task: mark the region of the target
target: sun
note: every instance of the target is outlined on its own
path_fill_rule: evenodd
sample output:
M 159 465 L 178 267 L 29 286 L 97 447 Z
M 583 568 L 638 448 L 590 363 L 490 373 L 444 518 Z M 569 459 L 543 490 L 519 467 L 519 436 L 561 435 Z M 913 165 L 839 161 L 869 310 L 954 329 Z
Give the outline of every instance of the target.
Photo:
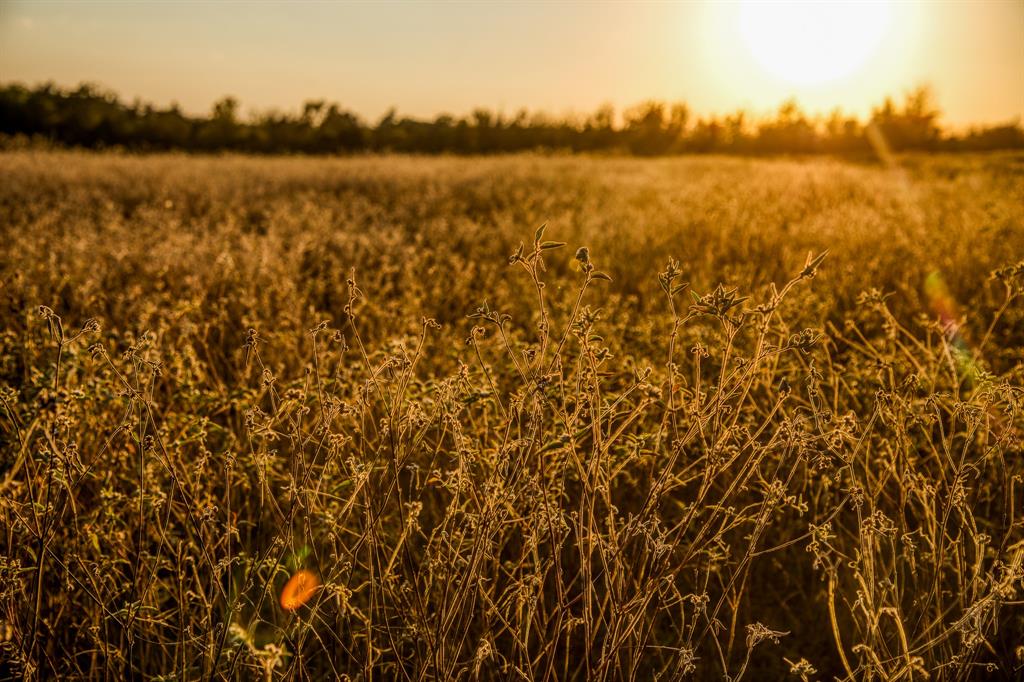
M 739 16 L 740 33 L 747 48 L 760 67 L 772 75 L 793 84 L 812 85 L 829 82 L 856 73 L 883 43 L 889 23 L 890 9 L 887 3 L 864 0 L 860 2 L 773 2 L 752 0 L 741 4 Z

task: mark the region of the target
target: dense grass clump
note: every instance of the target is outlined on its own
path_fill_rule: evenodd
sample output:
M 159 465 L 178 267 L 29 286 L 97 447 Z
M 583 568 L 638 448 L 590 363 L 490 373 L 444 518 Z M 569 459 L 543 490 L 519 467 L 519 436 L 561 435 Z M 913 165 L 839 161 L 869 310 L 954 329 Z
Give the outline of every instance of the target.
M 1020 676 L 1024 660 L 1024 262 L 1024 161 L 1019 156 L 907 159 L 898 170 L 819 161 L 754 161 L 714 158 L 653 161 L 574 158 L 275 160 L 14 153 L 0 156 L 0 673 L 32 679 L 729 679 L 957 679 Z

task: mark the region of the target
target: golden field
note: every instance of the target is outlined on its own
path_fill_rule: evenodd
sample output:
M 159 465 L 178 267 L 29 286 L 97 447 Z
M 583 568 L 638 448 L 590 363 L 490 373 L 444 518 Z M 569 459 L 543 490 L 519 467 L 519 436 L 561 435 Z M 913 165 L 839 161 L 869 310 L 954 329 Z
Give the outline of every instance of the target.
M 527 155 L 481 159 L 386 157 L 336 159 L 104 155 L 67 152 L 10 152 L 0 156 L 0 676 L 37 679 L 609 679 L 1014 679 L 1024 667 L 1024 155 L 905 157 L 892 167 L 816 159 L 681 158 L 658 160 Z

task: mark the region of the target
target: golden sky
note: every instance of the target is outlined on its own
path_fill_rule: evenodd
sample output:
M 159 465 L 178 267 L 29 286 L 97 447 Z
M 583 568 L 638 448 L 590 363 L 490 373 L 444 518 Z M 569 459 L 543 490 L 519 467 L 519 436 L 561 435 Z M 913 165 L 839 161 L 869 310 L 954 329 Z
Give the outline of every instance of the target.
M 620 109 L 647 99 L 685 100 L 697 114 L 726 113 L 742 107 L 758 114 L 771 112 L 786 98 L 795 97 L 808 111 L 825 112 L 836 106 L 863 116 L 887 94 L 897 95 L 919 84 L 932 85 L 947 123 L 997 122 L 1024 116 L 1024 0 L 958 0 L 800 3 L 740 2 L 472 2 L 285 3 L 263 2 L 33 2 L 0 0 L 0 81 L 34 84 L 48 79 L 66 87 L 86 80 L 163 106 L 175 101 L 191 113 L 205 112 L 223 94 L 238 96 L 244 110 L 273 108 L 295 111 L 305 99 L 328 98 L 372 120 L 394 105 L 402 114 L 429 117 L 442 112 L 465 114 L 480 105 L 510 114 L 523 107 L 552 113 L 589 112 L 608 102 Z

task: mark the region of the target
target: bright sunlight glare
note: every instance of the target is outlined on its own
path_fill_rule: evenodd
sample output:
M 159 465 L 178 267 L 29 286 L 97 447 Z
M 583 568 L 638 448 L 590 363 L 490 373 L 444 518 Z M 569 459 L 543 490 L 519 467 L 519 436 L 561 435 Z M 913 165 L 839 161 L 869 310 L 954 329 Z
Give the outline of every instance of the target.
M 890 8 L 885 2 L 770 2 L 751 0 L 742 4 L 739 16 L 741 34 L 748 50 L 762 68 L 774 76 L 793 84 L 810 85 L 828 82 L 855 73 L 876 51 L 885 36 L 890 20 Z

